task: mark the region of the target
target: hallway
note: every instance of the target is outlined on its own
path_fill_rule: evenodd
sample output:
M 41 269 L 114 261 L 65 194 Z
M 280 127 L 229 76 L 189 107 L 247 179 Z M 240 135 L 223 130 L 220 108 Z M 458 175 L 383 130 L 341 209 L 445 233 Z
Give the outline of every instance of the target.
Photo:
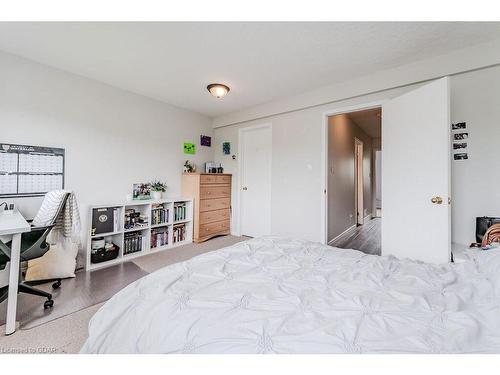
M 359 250 L 367 254 L 377 255 L 381 255 L 381 218 L 374 218 L 363 225 L 359 226 L 353 230 L 334 241 L 331 246 L 348 249 L 354 249 Z

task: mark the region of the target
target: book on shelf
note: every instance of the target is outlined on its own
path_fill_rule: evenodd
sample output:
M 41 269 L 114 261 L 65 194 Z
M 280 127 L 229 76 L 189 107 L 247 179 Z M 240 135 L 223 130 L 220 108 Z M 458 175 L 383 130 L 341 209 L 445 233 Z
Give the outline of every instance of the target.
M 163 224 L 168 222 L 169 213 L 169 209 L 164 206 L 166 205 L 162 204 L 153 204 L 152 207 L 151 211 L 151 215 L 152 225 L 156 225 Z
M 178 224 L 180 225 L 175 225 L 173 228 L 173 242 L 175 243 L 184 241 L 186 238 L 186 225 L 184 224 Z
M 169 234 L 168 227 L 163 227 L 161 228 L 156 228 L 151 230 L 151 248 L 155 248 L 160 247 L 167 245 L 168 245 L 168 236 Z
M 114 223 L 117 209 L 112 207 L 108 207 L 104 208 L 94 208 L 92 211 L 92 226 L 91 235 L 96 235 L 100 234 L 113 232 L 114 227 Z
M 114 208 L 113 215 L 113 232 L 117 232 L 120 231 L 119 216 L 119 212 L 118 208 Z
M 184 203 L 179 203 L 181 204 L 176 204 L 174 207 L 174 221 L 178 221 L 185 220 L 186 218 L 186 204 Z

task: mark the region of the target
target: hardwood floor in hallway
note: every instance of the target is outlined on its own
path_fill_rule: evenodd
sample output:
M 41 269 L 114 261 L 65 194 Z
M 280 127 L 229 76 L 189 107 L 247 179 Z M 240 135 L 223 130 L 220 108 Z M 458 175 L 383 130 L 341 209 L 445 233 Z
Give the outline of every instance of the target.
M 336 247 L 348 249 L 356 249 L 368 254 L 381 255 L 381 220 L 383 219 L 377 217 L 356 228 L 337 239 L 329 245 Z

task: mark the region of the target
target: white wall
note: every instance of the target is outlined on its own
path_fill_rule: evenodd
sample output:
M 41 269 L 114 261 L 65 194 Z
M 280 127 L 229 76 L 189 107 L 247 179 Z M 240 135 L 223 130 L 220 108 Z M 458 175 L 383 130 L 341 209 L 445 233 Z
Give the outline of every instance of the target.
M 211 120 L 203 116 L 160 102 L 4 53 L 0 53 L 0 142 L 57 147 L 66 149 L 66 188 L 76 191 L 79 202 L 84 234 L 87 234 L 89 205 L 125 200 L 127 194 L 131 193 L 133 183 L 149 181 L 156 178 L 163 180 L 168 184 L 168 196 L 180 195 L 180 180 L 184 159 L 190 159 L 200 165 L 213 159 L 213 148 L 199 146 L 200 134 L 213 135 Z M 39 198 L 16 199 L 19 209 L 30 218 L 35 214 L 40 202 Z M 183 152 L 183 141 L 194 142 L 197 146 L 196 155 L 188 157 Z
M 381 92 L 356 98 L 295 111 L 215 129 L 215 160 L 223 162 L 227 172 L 235 174 L 234 182 L 238 181 L 237 161 L 228 156 L 222 155 L 221 145 L 223 141 L 231 141 L 232 153 L 237 154 L 237 128 L 263 123 L 272 123 L 273 127 L 272 230 L 274 234 L 286 235 L 323 242 L 325 229 L 322 225 L 323 182 L 322 177 L 322 139 L 325 113 L 331 112 L 337 109 L 392 98 L 419 86 L 419 84 Z M 474 239 L 474 225 L 475 215 L 500 215 L 500 175 L 494 171 L 498 163 L 498 146 L 500 138 L 500 105 L 500 67 L 493 67 L 482 70 L 451 76 L 451 107 L 452 121 L 467 121 L 471 136 L 469 143 L 470 160 L 452 163 L 452 238 L 454 242 L 467 243 Z M 237 233 L 239 224 L 236 216 L 239 206 L 237 194 L 233 194 L 233 230 Z M 232 192 L 237 193 L 236 182 Z
M 316 211 L 321 199 L 317 192 L 321 189 L 321 175 L 317 162 L 320 152 L 320 148 L 316 143 L 321 137 L 319 127 L 310 129 L 306 126 L 300 126 L 314 121 L 314 113 L 305 111 L 292 116 L 285 115 L 265 121 L 251 121 L 247 125 L 254 125 L 266 123 L 272 123 L 272 158 L 271 229 L 272 233 L 295 237 L 300 237 L 318 239 L 317 231 L 320 226 L 319 217 Z M 238 192 L 238 160 L 232 160 L 232 155 L 238 155 L 238 126 L 216 129 L 214 143 L 216 161 L 222 162 L 226 173 L 233 173 L 232 232 L 236 234 L 239 232 L 239 221 L 237 215 L 239 209 Z M 231 142 L 231 155 L 222 154 L 222 142 Z M 308 225 L 303 225 L 304 220 L 308 220 Z
M 454 242 L 461 244 L 468 244 L 474 240 L 475 216 L 495 216 L 500 217 L 500 73 L 500 67 L 478 71 L 451 78 L 451 114 L 452 122 L 466 122 L 469 134 L 468 145 L 469 161 L 452 161 L 452 237 Z

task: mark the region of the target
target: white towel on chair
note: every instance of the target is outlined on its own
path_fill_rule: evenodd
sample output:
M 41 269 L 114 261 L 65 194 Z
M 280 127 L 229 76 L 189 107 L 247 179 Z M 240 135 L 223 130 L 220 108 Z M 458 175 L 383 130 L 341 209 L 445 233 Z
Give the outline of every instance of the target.
M 43 227 L 48 225 L 53 224 L 56 219 L 56 215 L 62 201 L 64 197 L 68 192 L 64 190 L 56 190 L 47 192 L 39 209 L 31 224 L 36 227 Z
M 78 206 L 76 196 L 72 191 L 67 199 L 63 210 L 60 215 L 56 219 L 55 227 L 50 234 L 55 234 L 60 233 L 66 240 L 70 239 L 72 243 L 80 244 L 81 240 L 81 224 Z
M 62 211 L 56 219 L 55 226 L 47 237 L 47 242 L 52 245 L 56 245 L 76 259 L 77 254 L 81 243 L 81 223 L 76 196 L 72 191 L 67 199 Z
M 26 280 L 39 280 L 59 278 L 74 277 L 76 259 L 81 243 L 81 224 L 77 201 L 75 195 L 72 191 L 67 199 L 62 211 L 55 220 L 55 226 L 47 237 L 47 241 L 51 246 L 50 250 L 40 258 L 29 261 L 26 276 Z M 33 221 L 34 226 L 44 225 L 48 225 L 54 222 L 54 217 L 60 204 L 62 199 L 67 192 L 63 190 L 48 192 L 37 215 Z

